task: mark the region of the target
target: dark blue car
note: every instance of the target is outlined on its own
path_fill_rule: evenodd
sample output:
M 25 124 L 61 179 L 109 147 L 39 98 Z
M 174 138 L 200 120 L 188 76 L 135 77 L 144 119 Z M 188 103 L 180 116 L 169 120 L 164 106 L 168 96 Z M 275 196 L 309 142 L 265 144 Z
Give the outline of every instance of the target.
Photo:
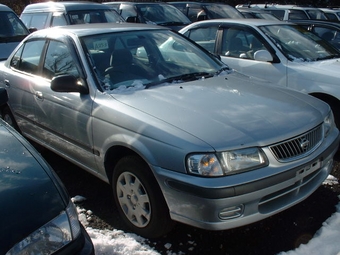
M 94 248 L 91 239 L 84 228 L 79 221 L 77 211 L 62 183 L 48 164 L 42 158 L 38 152 L 17 132 L 7 123 L 0 119 L 0 216 L 0 238 L 1 242 L 0 249 L 0 254 L 77 254 L 90 255 L 94 254 Z M 7 97 L 6 90 L 0 88 L 0 106 L 7 101 Z

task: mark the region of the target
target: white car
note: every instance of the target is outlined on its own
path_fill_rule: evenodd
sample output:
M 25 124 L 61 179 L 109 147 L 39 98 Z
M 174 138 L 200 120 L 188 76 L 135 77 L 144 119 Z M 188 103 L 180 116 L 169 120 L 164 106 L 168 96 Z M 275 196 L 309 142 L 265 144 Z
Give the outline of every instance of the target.
M 232 68 L 244 74 L 266 80 L 278 86 L 292 88 L 314 96 L 326 102 L 332 107 L 338 127 L 340 122 L 340 112 L 338 109 L 340 105 L 340 86 L 339 82 L 340 76 L 340 56 L 339 51 L 334 48 L 321 38 L 297 25 L 281 21 L 258 19 L 241 19 L 237 20 L 225 19 L 209 20 L 194 23 L 180 30 L 180 32 L 211 52 L 220 56 L 222 60 Z

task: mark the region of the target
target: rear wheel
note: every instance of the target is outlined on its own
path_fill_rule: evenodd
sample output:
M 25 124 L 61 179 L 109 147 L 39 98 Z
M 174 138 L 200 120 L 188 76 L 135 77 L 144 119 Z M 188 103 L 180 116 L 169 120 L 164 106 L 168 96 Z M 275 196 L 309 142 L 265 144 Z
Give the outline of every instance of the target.
M 14 128 L 18 131 L 19 131 L 19 128 L 15 120 L 13 115 L 8 106 L 6 106 L 2 111 L 2 117 L 4 121 L 5 121 Z
M 162 236 L 171 230 L 173 223 L 170 218 L 168 208 L 164 199 L 161 191 L 151 171 L 145 162 L 137 156 L 128 156 L 121 159 L 116 166 L 114 170 L 113 181 L 113 191 L 115 200 L 120 214 L 125 223 L 135 233 L 148 238 L 154 238 Z

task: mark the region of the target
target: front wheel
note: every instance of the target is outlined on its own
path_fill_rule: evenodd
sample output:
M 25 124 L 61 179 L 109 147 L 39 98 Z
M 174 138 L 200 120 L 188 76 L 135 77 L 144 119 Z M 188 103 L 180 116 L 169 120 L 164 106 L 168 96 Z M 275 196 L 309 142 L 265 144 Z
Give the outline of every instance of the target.
M 121 216 L 126 225 L 135 233 L 148 238 L 154 238 L 162 236 L 171 230 L 173 223 L 170 218 L 168 208 L 164 199 L 161 191 L 155 179 L 146 163 L 141 159 L 135 156 L 127 156 L 120 160 L 114 169 L 113 180 L 112 184 L 113 188 L 114 198 Z

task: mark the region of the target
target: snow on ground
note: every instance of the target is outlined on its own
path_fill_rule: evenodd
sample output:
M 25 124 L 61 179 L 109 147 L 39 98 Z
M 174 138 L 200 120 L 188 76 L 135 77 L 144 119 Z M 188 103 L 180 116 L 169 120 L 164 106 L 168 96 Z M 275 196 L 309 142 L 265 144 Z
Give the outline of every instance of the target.
M 157 255 L 161 254 L 146 244 L 146 239 L 137 235 L 129 233 L 126 233 L 120 230 L 100 230 L 87 227 L 87 230 L 94 244 L 96 255 Z M 326 220 L 321 228 L 317 231 L 312 240 L 311 240 L 305 245 L 300 245 L 297 249 L 286 252 L 279 253 L 278 255 L 321 255 L 319 254 L 328 255 L 340 255 L 340 202 L 336 207 L 337 211 Z M 336 178 L 330 175 L 324 183 L 324 184 L 331 185 L 339 182 Z M 83 209 L 79 211 L 79 217 L 81 222 L 86 226 L 86 217 Z M 72 198 L 75 202 L 85 198 L 78 196 Z M 168 255 L 182 255 L 174 253 L 169 250 Z M 171 244 L 166 245 L 170 250 Z M 85 212 L 88 214 L 91 212 Z

